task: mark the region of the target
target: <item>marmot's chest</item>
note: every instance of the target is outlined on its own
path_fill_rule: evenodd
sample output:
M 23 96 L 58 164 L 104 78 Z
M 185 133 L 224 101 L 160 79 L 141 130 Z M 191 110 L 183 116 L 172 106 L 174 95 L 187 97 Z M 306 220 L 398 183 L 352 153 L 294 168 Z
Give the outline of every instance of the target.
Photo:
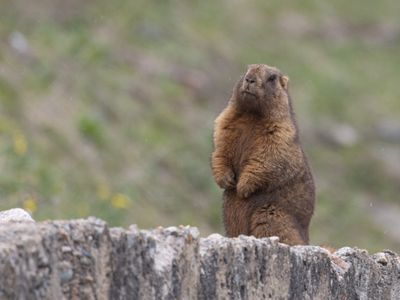
M 256 126 L 239 126 L 233 129 L 232 144 L 232 162 L 234 170 L 236 174 L 240 174 L 243 169 L 248 162 L 250 158 L 255 156 L 256 149 L 264 148 L 269 141 L 268 137 L 262 129 Z

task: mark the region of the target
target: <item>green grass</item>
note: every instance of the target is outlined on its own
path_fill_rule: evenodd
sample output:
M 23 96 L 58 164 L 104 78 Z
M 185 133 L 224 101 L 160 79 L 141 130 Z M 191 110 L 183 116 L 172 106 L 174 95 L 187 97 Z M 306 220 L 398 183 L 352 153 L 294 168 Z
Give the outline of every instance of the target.
M 110 1 L 62 1 L 53 2 L 1 2 L 0 7 L 0 162 L 0 209 L 22 206 L 31 209 L 36 219 L 85 217 L 91 215 L 101 217 L 114 226 L 136 223 L 142 227 L 188 224 L 198 226 L 204 235 L 214 232 L 223 232 L 221 218 L 221 193 L 212 179 L 210 168 L 213 120 L 226 104 L 234 84 L 248 64 L 261 62 L 277 66 L 289 75 L 291 91 L 303 136 L 303 141 L 318 183 L 316 212 L 311 229 L 313 244 L 352 245 L 376 251 L 385 247 L 400 251 L 400 243 L 385 235 L 384 230 L 371 221 L 364 207 L 370 198 L 398 203 L 400 189 L 397 178 L 373 155 L 372 150 L 386 145 L 372 131 L 377 122 L 387 119 L 398 119 L 400 114 L 399 96 L 400 56 L 399 29 L 397 23 L 399 4 L 395 1 L 337 1 L 326 3 L 315 1 L 202 1 L 198 2 Z M 318 138 L 315 132 L 327 125 L 327 121 L 348 124 L 358 131 L 360 138 L 357 144 L 349 148 L 333 146 Z M 27 53 L 20 53 L 9 44 L 13 32 L 21 32 L 29 44 Z

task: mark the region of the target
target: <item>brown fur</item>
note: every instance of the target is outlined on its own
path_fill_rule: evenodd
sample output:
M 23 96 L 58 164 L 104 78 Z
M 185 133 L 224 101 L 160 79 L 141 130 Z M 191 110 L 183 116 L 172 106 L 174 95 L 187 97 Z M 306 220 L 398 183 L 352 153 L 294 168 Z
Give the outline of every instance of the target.
M 214 151 L 212 155 L 212 168 L 214 177 L 218 185 L 225 190 L 223 197 L 224 202 L 223 209 L 226 234 L 230 237 L 235 237 L 241 234 L 259 237 L 278 236 L 280 241 L 290 245 L 301 244 L 308 244 L 309 240 L 308 228 L 314 207 L 315 190 L 312 175 L 299 141 L 297 128 L 288 92 L 288 78 L 277 69 L 266 65 L 250 65 L 246 73 L 236 85 L 228 105 L 215 121 L 214 140 Z

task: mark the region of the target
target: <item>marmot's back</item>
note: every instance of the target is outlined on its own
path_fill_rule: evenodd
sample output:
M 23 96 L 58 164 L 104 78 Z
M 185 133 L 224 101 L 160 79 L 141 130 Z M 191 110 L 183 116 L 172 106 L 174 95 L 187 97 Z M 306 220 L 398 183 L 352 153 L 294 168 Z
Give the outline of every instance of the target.
M 215 147 L 212 158 L 213 174 L 218 185 L 224 189 L 224 224 L 228 236 L 233 237 L 240 234 L 251 235 L 258 237 L 279 236 L 282 242 L 289 244 L 308 244 L 308 229 L 314 206 L 315 190 L 311 172 L 299 141 L 297 128 L 288 93 L 288 78 L 277 69 L 264 65 L 251 65 L 246 73 L 237 84 L 227 107 L 215 121 L 214 142 Z

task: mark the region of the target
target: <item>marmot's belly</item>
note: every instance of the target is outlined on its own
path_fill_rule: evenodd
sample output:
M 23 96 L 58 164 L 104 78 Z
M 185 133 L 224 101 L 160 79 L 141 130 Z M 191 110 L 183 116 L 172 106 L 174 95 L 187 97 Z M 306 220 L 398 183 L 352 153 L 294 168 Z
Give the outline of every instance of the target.
M 224 221 L 227 237 L 235 237 L 241 234 L 248 235 L 253 235 L 255 227 L 259 224 L 264 224 L 264 232 L 266 236 L 277 235 L 282 238 L 281 230 L 276 228 L 285 227 L 289 224 L 291 228 L 289 234 L 293 231 L 298 235 L 305 239 L 304 241 L 308 240 L 308 227 L 313 213 L 314 203 L 314 198 L 313 187 L 308 185 L 303 182 L 302 178 L 298 178 L 302 180 L 294 180 L 289 184 L 271 192 L 266 192 L 260 191 L 253 194 L 247 199 L 242 199 L 238 197 L 235 190 L 224 191 Z

